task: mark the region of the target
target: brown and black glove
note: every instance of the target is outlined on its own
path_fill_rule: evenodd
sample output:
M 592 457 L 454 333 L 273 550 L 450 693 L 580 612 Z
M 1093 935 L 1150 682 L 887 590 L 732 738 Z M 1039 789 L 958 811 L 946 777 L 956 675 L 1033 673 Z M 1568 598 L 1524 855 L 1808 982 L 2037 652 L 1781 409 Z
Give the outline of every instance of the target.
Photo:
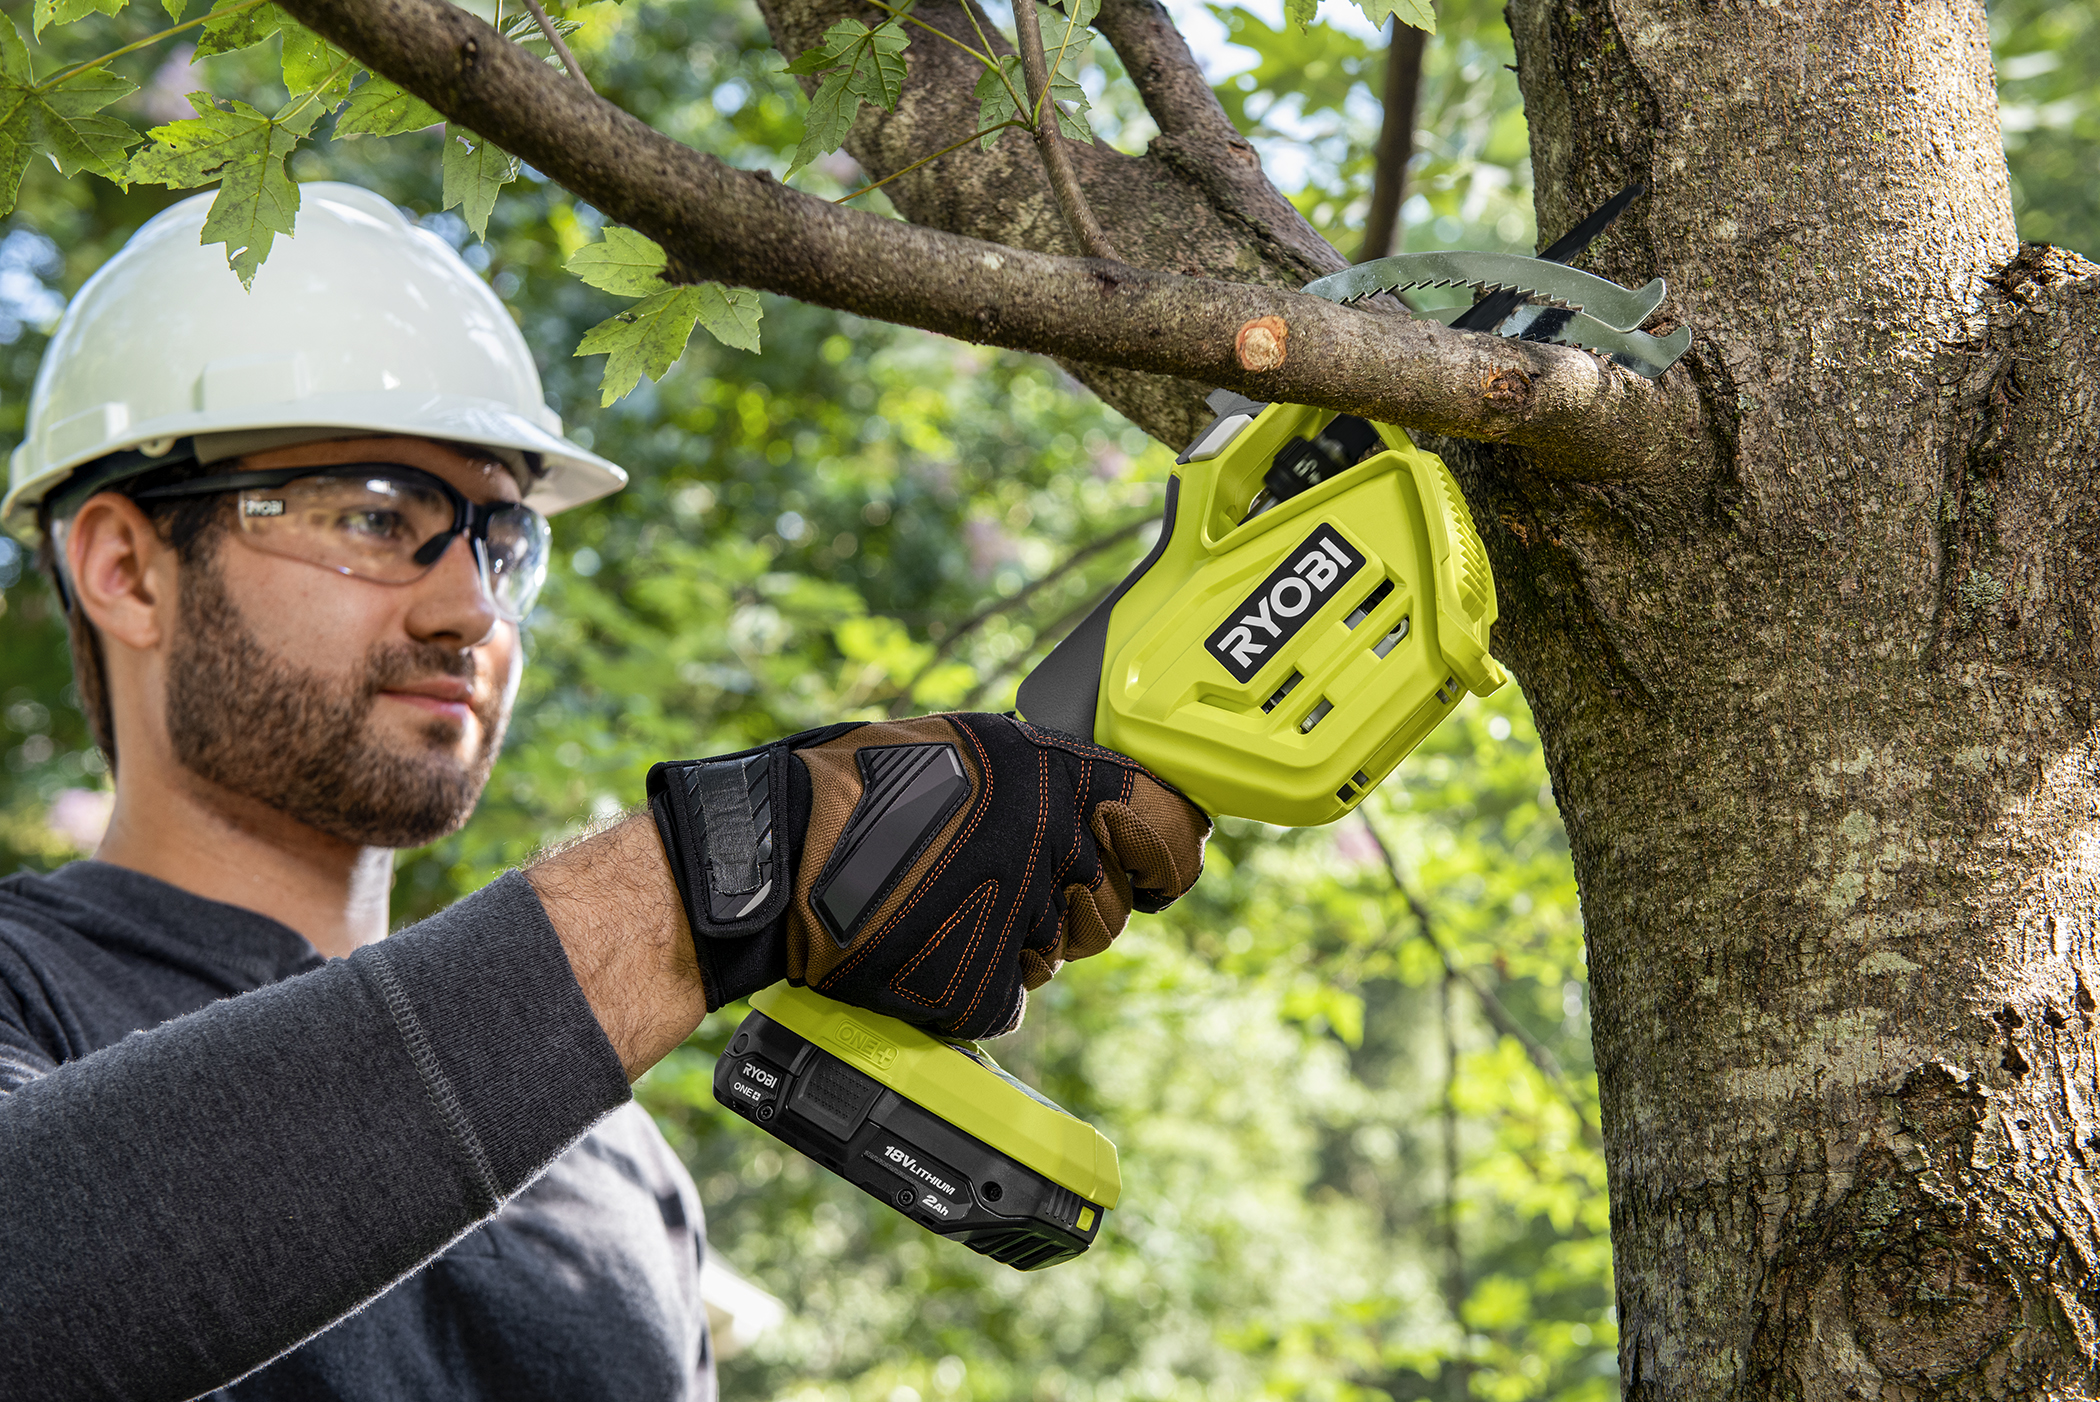
M 898 722 L 839 725 L 805 733 L 742 754 L 655 766 L 647 777 L 650 801 L 691 922 L 711 1010 L 784 978 L 832 997 L 964 1038 L 998 1035 L 1019 1024 L 1027 990 L 1047 982 L 1064 961 L 1101 952 L 1122 931 L 1132 909 L 1156 913 L 1187 891 L 1198 877 L 1211 824 L 1201 811 L 1133 760 L 1071 736 L 1001 715 L 959 712 Z

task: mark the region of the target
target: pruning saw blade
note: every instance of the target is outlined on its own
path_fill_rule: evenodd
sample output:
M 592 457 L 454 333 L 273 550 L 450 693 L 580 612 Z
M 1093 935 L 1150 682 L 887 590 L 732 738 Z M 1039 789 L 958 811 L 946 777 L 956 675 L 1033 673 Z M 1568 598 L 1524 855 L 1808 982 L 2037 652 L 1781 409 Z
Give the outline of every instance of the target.
M 1660 277 L 1634 291 L 1569 266 L 1645 187 L 1635 181 L 1536 257 L 1458 250 L 1401 254 L 1364 263 L 1309 283 L 1303 291 L 1345 304 L 1379 293 L 1443 286 L 1470 286 L 1477 295 L 1473 304 L 1423 313 L 1459 329 L 1485 331 L 1518 339 L 1568 344 L 1596 351 L 1646 378 L 1658 378 L 1689 349 L 1691 330 L 1683 326 L 1667 337 L 1655 337 L 1635 329 L 1661 304 L 1667 288 Z

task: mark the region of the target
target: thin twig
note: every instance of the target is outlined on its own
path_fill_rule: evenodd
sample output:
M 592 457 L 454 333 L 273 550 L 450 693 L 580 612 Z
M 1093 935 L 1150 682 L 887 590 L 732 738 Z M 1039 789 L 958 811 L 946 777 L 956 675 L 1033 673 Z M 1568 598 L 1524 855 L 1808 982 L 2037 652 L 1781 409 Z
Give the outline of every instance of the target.
M 35 91 L 45 92 L 103 64 L 150 46 L 183 31 L 256 8 L 269 0 L 242 0 L 242 2 L 185 21 L 87 61 L 76 64 L 36 84 Z
M 907 10 L 897 8 L 878 0 L 868 0 L 877 8 L 901 20 L 914 24 L 959 48 L 989 68 L 996 70 L 998 66 L 996 60 L 964 43 L 946 32 L 919 19 Z
M 1123 262 L 1098 222 L 1082 190 L 1057 127 L 1058 105 L 1049 95 L 1051 76 L 1048 71 L 1035 0 L 1015 0 L 1015 20 L 1025 79 L 1030 92 L 1029 110 L 1041 113 L 1032 125 L 1032 132 L 1055 197 L 1081 247 L 1090 257 Z
M 1477 998 L 1485 1015 L 1500 1035 L 1508 1035 L 1521 1045 L 1534 1065 L 1572 1110 L 1586 1144 L 1599 1148 L 1600 1140 L 1566 1075 L 1551 1051 L 1529 1033 L 1501 1002 L 1471 971 L 1459 965 L 1438 933 L 1431 914 L 1402 878 L 1396 859 L 1368 815 L 1360 811 L 1358 817 L 1379 852 L 1389 878 L 1414 917 L 1420 934 L 1442 961 L 1447 977 L 1464 982 Z
M 1402 22 L 1397 14 L 1393 17 L 1383 89 L 1384 108 L 1375 161 L 1373 190 L 1358 262 L 1383 258 L 1399 251 L 1398 211 L 1404 199 L 1407 168 L 1412 156 L 1426 33 Z
M 1010 127 L 1024 126 L 1017 118 L 1007 120 L 974 133 L 946 147 L 852 193 L 835 199 L 833 203 L 842 204 L 857 198 L 899 178 L 904 175 L 991 133 Z
M 892 707 L 907 705 L 917 685 L 952 652 L 961 641 L 993 618 L 1020 608 L 1033 596 L 1064 578 L 1074 569 L 1158 520 L 1158 517 L 1146 517 L 1129 523 L 1077 550 L 1057 566 L 1008 598 L 982 608 L 939 641 L 933 654 L 891 700 Z
M 583 85 L 586 91 L 595 94 L 594 89 L 557 29 L 538 0 L 523 0 L 524 5 L 536 22 L 570 76 Z
M 1440 1108 L 1444 1175 L 1442 1212 L 1446 1254 L 1445 1291 L 1447 1308 L 1454 1324 L 1464 1327 L 1463 1307 L 1468 1294 L 1458 1223 L 1458 1189 L 1459 1165 L 1457 1085 L 1458 1081 L 1458 1054 L 1452 990 L 1458 976 L 1448 971 L 1440 986 L 1440 1018 L 1442 1025 L 1445 1076 Z M 1463 1399 L 1471 1395 L 1462 1378 L 1448 1379 L 1452 1396 Z M 1463 1369 L 1463 1360 L 1454 1360 Z
M 1052 76 L 1061 71 L 1076 27 L 1076 10 L 1068 9 L 1066 16 L 1067 22 L 1054 59 L 1046 61 L 1047 70 Z M 1031 110 L 1030 121 L 1034 123 L 1040 121 L 1042 105 L 1048 100 L 1050 86 L 1046 84 L 1041 93 L 1037 94 Z
M 996 54 L 996 49 L 978 18 L 976 0 L 961 0 L 963 12 L 983 45 L 986 54 Z M 995 61 L 992 65 L 1015 108 L 1017 114 L 1028 106 L 1020 94 L 1015 91 L 1003 63 Z

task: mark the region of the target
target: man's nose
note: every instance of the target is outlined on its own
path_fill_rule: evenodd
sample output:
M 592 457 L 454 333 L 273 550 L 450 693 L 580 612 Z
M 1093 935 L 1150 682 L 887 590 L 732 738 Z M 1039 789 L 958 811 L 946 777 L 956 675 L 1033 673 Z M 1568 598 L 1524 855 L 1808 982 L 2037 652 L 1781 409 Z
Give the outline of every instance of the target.
M 406 621 L 409 633 L 415 638 L 465 648 L 486 642 L 501 621 L 485 583 L 473 543 L 464 533 L 454 536 L 429 572 L 410 587 L 417 591 Z

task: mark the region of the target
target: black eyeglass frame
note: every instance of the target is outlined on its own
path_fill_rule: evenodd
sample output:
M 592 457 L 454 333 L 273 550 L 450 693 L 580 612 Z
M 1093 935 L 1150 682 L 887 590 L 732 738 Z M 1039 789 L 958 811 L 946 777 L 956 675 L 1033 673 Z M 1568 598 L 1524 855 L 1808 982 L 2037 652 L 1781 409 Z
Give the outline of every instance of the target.
M 271 489 L 309 478 L 380 475 L 431 485 L 453 506 L 453 525 L 422 544 L 410 558 L 426 571 L 437 563 L 454 538 L 465 533 L 475 551 L 479 570 L 492 600 L 496 597 L 489 571 L 487 541 L 489 525 L 499 514 L 518 510 L 539 521 L 544 536 L 544 517 L 522 502 L 475 503 L 447 480 L 426 470 L 399 463 L 369 462 L 317 465 L 208 475 L 132 491 L 120 483 L 114 489 L 136 501 L 164 500 L 209 496 L 227 492 Z

